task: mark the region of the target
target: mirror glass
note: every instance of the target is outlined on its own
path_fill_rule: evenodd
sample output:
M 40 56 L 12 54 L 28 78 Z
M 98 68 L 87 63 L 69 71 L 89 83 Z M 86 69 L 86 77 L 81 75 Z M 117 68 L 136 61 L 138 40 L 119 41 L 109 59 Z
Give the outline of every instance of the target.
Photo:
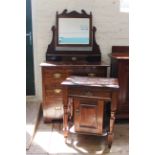
M 59 18 L 58 21 L 58 44 L 61 45 L 89 45 L 90 43 L 90 18 Z

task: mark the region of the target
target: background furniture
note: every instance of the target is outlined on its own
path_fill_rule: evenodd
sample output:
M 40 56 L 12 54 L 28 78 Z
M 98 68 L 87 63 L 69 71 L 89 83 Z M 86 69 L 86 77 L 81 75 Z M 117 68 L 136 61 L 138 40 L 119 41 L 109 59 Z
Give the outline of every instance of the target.
M 118 78 L 120 87 L 119 92 L 119 98 L 117 110 L 116 117 L 118 119 L 128 119 L 129 117 L 129 47 L 127 46 L 113 46 L 112 48 L 111 61 L 111 77 L 113 77 Z
M 107 137 L 108 147 L 110 148 L 112 144 L 113 136 L 113 131 L 115 118 L 115 114 L 117 106 L 117 91 L 119 87 L 117 78 L 105 78 L 89 77 L 71 76 L 61 83 L 63 87 L 63 96 L 64 116 L 63 123 L 64 137 L 67 139 L 70 126 L 68 125 L 68 121 L 69 117 L 73 117 L 73 124 L 76 132 L 85 134 L 106 135 Z M 110 116 L 108 120 L 108 126 L 106 126 L 105 119 L 108 115 L 109 114 L 105 113 L 105 108 L 106 104 L 110 104 L 111 102 Z
M 42 86 L 43 100 L 42 104 L 43 112 L 44 122 L 51 122 L 52 119 L 62 119 L 63 117 L 63 105 L 62 100 L 63 102 L 62 89 L 61 82 L 67 77 L 70 75 L 92 76 L 101 77 L 106 77 L 107 75 L 107 68 L 110 66 L 102 62 L 97 63 L 79 62 L 75 62 L 71 64 L 71 62 L 47 62 L 45 63 L 41 63 L 42 73 Z

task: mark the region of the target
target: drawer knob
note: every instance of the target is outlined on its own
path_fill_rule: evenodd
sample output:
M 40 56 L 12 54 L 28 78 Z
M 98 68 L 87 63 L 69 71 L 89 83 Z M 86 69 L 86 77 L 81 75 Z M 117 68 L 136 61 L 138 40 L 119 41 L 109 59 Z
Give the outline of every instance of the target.
M 61 110 L 61 107 L 55 107 L 55 110 Z
M 95 76 L 95 73 L 88 73 L 88 76 L 93 77 Z
M 55 78 L 60 78 L 61 77 L 61 73 L 54 73 L 53 76 Z
M 72 61 L 76 61 L 77 59 L 77 57 L 72 57 L 72 59 L 71 57 Z
M 58 94 L 61 93 L 62 89 L 54 89 L 54 93 Z
M 75 113 L 79 113 L 79 109 L 74 110 L 77 112 Z
M 84 93 L 86 94 L 85 95 L 89 96 L 93 96 L 93 93 L 89 91 L 88 91 Z

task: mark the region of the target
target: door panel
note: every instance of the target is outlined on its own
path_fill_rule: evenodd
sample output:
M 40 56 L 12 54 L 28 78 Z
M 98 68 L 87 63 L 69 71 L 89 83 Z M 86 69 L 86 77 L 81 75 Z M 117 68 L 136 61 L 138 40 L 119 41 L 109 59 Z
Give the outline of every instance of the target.
M 75 130 L 78 132 L 85 132 L 89 133 L 102 134 L 103 130 L 103 119 L 104 105 L 103 101 L 94 100 L 86 98 L 75 98 L 74 101 L 74 118 Z
M 32 25 L 31 8 L 31 0 L 26 0 L 26 95 L 35 95 L 34 80 L 34 72 L 33 55 L 33 50 L 32 33 Z
M 97 105 L 95 104 L 91 105 L 86 103 L 83 103 L 79 105 L 79 115 L 80 127 L 95 128 L 96 130 L 97 126 Z M 89 113 L 89 117 L 88 115 Z
M 119 84 L 121 88 L 119 91 L 119 97 L 118 110 L 118 114 L 119 112 L 120 111 L 127 111 L 128 113 L 129 101 L 129 90 L 128 92 L 129 88 L 129 61 L 125 61 L 121 60 L 118 65 L 119 65 L 118 68 L 118 72 Z

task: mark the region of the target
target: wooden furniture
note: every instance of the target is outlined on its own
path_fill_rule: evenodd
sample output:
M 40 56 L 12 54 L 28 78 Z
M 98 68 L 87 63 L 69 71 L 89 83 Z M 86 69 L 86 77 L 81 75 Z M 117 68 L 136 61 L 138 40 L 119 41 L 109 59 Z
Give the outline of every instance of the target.
M 63 107 L 62 100 L 63 102 L 62 89 L 61 82 L 67 77 L 70 75 L 92 76 L 101 77 L 106 77 L 107 75 L 107 68 L 110 66 L 102 62 L 100 63 L 99 63 L 79 62 L 75 62 L 71 64 L 71 62 L 46 62 L 40 64 L 42 69 L 42 88 L 43 100 L 42 104 L 43 112 L 44 122 L 51 122 L 53 118 L 54 119 L 62 119 L 63 117 Z
M 129 47 L 127 46 L 114 46 L 112 47 L 111 62 L 111 77 L 113 77 L 118 78 L 120 87 L 119 92 L 119 98 L 117 111 L 116 116 L 117 119 L 128 119 L 129 117 Z
M 107 69 L 109 66 L 101 61 L 101 54 L 100 49 L 96 42 L 95 38 L 95 34 L 96 28 L 92 26 L 92 13 L 88 14 L 83 10 L 79 13 L 75 11 L 67 12 L 69 11 L 65 10 L 59 15 L 57 11 L 56 18 L 56 25 L 52 27 L 53 36 L 52 41 L 48 46 L 46 54 L 46 63 L 41 63 L 42 71 L 42 82 L 43 102 L 42 102 L 44 122 L 51 122 L 52 119 L 63 119 L 63 108 L 62 99 L 63 101 L 62 92 L 62 86 L 59 84 L 67 77 L 71 75 L 106 77 L 107 75 Z M 72 19 L 85 22 L 81 22 L 80 32 L 89 33 L 88 43 L 80 44 L 76 42 L 73 44 L 68 43 L 62 44 L 60 35 L 62 35 L 61 31 L 63 23 L 61 22 L 65 20 L 65 27 L 72 29 L 74 29 L 73 25 L 66 22 L 72 20 Z M 76 39 L 76 35 L 72 35 L 73 38 Z M 70 33 L 69 31 L 65 33 Z
M 67 138 L 68 136 L 69 129 L 71 128 L 68 124 L 68 120 L 73 117 L 73 123 L 75 130 L 77 133 L 101 135 L 106 135 L 107 137 L 107 143 L 109 148 L 111 147 L 113 138 L 113 131 L 115 118 L 115 114 L 117 106 L 117 91 L 119 87 L 118 82 L 116 78 L 85 77 L 77 76 L 71 76 L 61 83 L 63 87 L 63 96 L 64 116 L 63 123 L 64 137 Z M 108 115 L 109 114 L 106 114 L 104 109 L 106 105 L 106 104 L 110 104 L 111 103 L 110 117 L 108 120 L 108 127 L 106 126 L 105 119 Z
M 101 62 L 101 56 L 100 47 L 97 45 L 95 37 L 96 28 L 92 26 L 92 15 L 90 11 L 90 14 L 88 14 L 83 10 L 81 10 L 81 13 L 75 11 L 67 12 L 66 8 L 62 13 L 58 14 L 58 12 L 57 11 L 56 18 L 56 26 L 53 26 L 52 28 L 53 36 L 52 41 L 48 46 L 48 48 L 46 54 L 46 61 L 68 61 L 72 62 L 77 61 L 98 62 Z M 87 44 L 60 44 L 59 41 L 59 37 L 61 33 L 60 31 L 59 33 L 60 26 L 59 28 L 60 22 L 61 19 L 75 19 L 80 20 L 84 19 L 89 20 L 89 26 L 88 28 L 84 21 L 83 25 L 81 22 L 81 32 L 85 33 L 85 29 L 89 29 L 89 43 Z M 65 25 L 65 27 L 70 27 L 67 29 L 72 29 L 74 28 L 70 26 L 72 25 Z M 65 38 L 69 40 L 71 38 Z M 74 34 L 77 32 L 73 32 Z M 76 39 L 79 40 L 79 38 Z

